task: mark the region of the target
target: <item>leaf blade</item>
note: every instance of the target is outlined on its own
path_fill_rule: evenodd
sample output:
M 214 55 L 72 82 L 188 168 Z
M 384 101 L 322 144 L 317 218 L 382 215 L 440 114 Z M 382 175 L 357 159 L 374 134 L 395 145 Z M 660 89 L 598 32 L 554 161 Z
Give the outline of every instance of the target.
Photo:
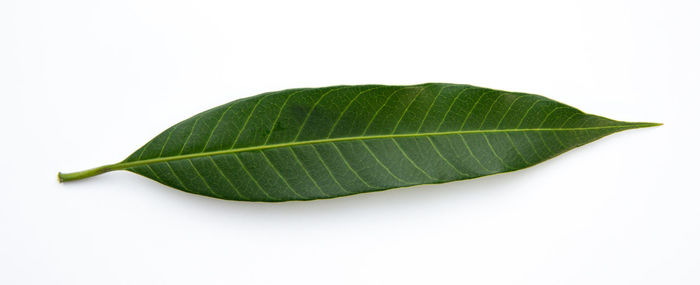
M 330 198 L 398 187 L 467 179 L 526 168 L 612 133 L 628 129 L 654 126 L 659 124 L 622 122 L 584 113 L 577 109 L 538 95 L 502 91 L 466 85 L 430 83 L 408 86 L 366 85 L 292 89 L 266 93 L 228 103 L 200 113 L 169 128 L 140 148 L 122 162 L 111 166 L 109 170 L 125 169 L 187 192 L 225 199 L 252 201 L 280 201 Z

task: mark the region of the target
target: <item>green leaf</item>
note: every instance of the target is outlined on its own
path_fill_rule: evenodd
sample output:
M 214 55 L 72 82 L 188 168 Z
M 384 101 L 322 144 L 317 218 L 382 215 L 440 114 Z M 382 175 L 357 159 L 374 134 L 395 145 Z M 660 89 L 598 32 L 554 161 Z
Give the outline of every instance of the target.
M 502 91 L 466 85 L 429 83 L 410 86 L 367 85 L 293 89 L 267 93 L 234 101 L 198 114 L 165 130 L 122 162 L 75 173 L 59 174 L 59 181 L 75 180 L 114 170 L 128 170 L 186 192 L 224 199 L 251 201 L 281 201 L 329 198 L 413 185 L 439 183 L 468 179 L 525 168 L 607 135 L 629 129 L 656 126 L 660 124 L 622 122 L 584 113 L 577 109 L 538 95 Z

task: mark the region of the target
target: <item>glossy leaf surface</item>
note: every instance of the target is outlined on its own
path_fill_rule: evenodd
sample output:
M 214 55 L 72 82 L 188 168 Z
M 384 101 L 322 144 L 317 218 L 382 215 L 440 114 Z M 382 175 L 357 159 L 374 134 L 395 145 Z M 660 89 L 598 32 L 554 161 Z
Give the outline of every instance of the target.
M 633 123 L 617 121 L 584 113 L 574 108 L 538 95 L 502 91 L 466 85 L 431 83 L 411 86 L 372 85 L 293 89 L 267 93 L 231 102 L 196 115 L 177 124 L 161 133 L 121 163 L 105 166 L 102 172 L 125 169 L 187 192 L 225 199 L 252 201 L 281 201 L 329 198 L 398 187 L 467 179 L 525 168 L 602 137 L 623 130 L 658 125 L 651 123 Z

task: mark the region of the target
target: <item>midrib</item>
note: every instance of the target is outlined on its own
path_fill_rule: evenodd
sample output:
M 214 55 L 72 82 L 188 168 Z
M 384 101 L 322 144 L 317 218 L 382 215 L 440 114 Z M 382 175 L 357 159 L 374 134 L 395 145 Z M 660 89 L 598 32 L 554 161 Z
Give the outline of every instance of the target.
M 637 124 L 576 128 L 538 128 L 516 129 L 469 130 L 421 133 L 401 134 L 373 135 L 319 139 L 314 140 L 290 142 L 284 143 L 263 145 L 223 150 L 188 154 L 155 158 L 114 164 L 105 166 L 109 171 L 116 170 L 121 170 L 134 167 L 164 162 L 171 161 L 189 159 L 201 157 L 221 155 L 261 150 L 315 144 L 331 143 L 336 142 L 365 140 L 416 137 L 422 137 L 452 135 L 480 133 L 492 133 L 554 131 L 575 131 L 586 130 L 617 129 L 619 128 L 630 129 L 655 126 L 658 124 L 650 123 L 641 123 Z

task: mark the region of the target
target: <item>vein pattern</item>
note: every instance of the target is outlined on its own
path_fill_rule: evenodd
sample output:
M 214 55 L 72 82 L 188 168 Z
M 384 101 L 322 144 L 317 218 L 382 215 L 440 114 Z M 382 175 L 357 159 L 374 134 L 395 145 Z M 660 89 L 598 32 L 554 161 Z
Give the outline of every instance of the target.
M 108 170 L 126 169 L 186 192 L 225 199 L 249 201 L 281 201 L 329 198 L 398 187 L 462 180 L 525 168 L 610 134 L 628 129 L 652 126 L 656 124 L 622 122 L 584 113 L 577 109 L 538 95 L 502 91 L 466 85 L 430 83 L 411 86 L 372 85 L 293 89 L 267 93 L 231 102 L 196 115 L 173 126 L 151 140 L 121 163 L 110 165 Z

